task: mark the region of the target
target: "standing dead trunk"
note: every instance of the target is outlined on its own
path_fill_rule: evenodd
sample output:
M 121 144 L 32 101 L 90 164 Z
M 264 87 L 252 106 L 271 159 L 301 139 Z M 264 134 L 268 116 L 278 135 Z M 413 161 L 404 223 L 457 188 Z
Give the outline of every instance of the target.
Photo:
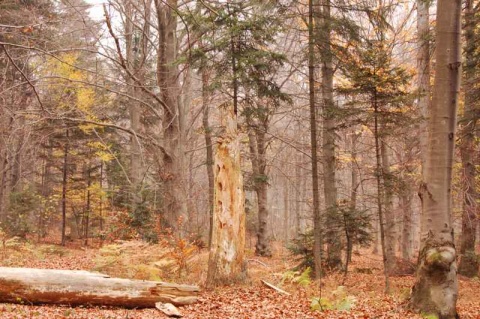
M 245 197 L 243 187 L 243 179 L 240 167 L 240 138 L 237 126 L 237 117 L 232 106 L 224 103 L 221 107 L 223 133 L 219 139 L 214 163 L 215 183 L 214 208 L 212 240 L 209 257 L 207 283 L 210 287 L 244 281 L 246 277 L 246 265 L 244 257 L 245 251 Z
M 460 21 L 461 5 L 461 0 L 438 0 L 437 5 L 436 44 L 436 55 L 435 78 L 431 111 L 429 118 L 428 152 L 426 161 L 424 181 L 421 186 L 420 193 L 422 202 L 421 245 L 418 261 L 416 280 L 409 303 L 413 309 L 425 314 L 430 314 L 443 319 L 451 319 L 458 318 L 456 307 L 458 292 L 456 257 L 451 217 L 452 203 L 451 184 L 456 125 L 456 116 L 460 78 L 461 57 L 460 48 L 460 35 L 461 25 Z
M 460 154 L 461 154 L 463 182 L 464 187 L 463 194 L 462 230 L 460 251 L 461 255 L 458 272 L 464 276 L 473 277 L 478 274 L 479 264 L 479 260 L 475 250 L 476 242 L 475 233 L 478 220 L 477 214 L 478 206 L 477 204 L 478 198 L 476 178 L 476 166 L 478 162 L 477 156 L 473 155 L 478 152 L 478 143 L 475 136 L 477 128 L 478 114 L 477 98 L 475 86 L 478 79 L 476 76 L 477 67 L 476 57 L 477 37 L 475 33 L 476 21 L 473 0 L 466 0 L 465 25 L 465 38 L 466 42 L 465 55 L 466 60 L 465 65 L 465 100 L 464 115 L 460 122 L 462 127 L 461 131 Z

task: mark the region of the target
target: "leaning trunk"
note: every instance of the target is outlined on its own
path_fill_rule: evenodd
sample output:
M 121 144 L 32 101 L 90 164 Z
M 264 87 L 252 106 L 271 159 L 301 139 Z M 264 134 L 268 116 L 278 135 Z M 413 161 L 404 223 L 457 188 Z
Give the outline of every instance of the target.
M 431 314 L 443 319 L 451 319 L 458 318 L 456 307 L 458 292 L 456 257 L 451 216 L 451 180 L 456 128 L 456 110 L 457 110 L 461 60 L 460 47 L 460 22 L 461 0 L 439 0 L 437 4 L 436 63 L 433 97 L 429 121 L 428 150 L 425 169 L 425 175 L 420 190 L 420 194 L 422 202 L 421 245 L 418 261 L 416 280 L 412 293 L 410 304 L 412 308 L 425 314 Z

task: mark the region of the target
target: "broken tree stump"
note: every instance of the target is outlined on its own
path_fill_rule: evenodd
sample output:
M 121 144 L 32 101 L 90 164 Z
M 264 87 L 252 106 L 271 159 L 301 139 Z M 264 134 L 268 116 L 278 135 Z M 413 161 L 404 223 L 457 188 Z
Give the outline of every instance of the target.
M 171 303 L 178 306 L 196 303 L 199 290 L 197 286 L 175 284 L 162 282 L 113 278 L 103 274 L 77 270 L 67 270 L 0 267 L 0 302 L 34 304 L 63 304 L 75 306 L 82 305 L 94 305 L 117 306 L 127 308 L 154 308 L 157 302 Z

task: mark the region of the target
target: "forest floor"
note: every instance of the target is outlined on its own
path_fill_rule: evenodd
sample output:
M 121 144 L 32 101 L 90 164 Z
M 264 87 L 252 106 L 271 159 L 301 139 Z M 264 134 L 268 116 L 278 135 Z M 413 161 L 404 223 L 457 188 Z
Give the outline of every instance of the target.
M 271 318 L 292 318 L 296 319 L 319 318 L 423 318 L 405 309 L 406 300 L 413 282 L 413 276 L 391 277 L 391 294 L 384 295 L 384 281 L 381 257 L 364 250 L 355 254 L 345 281 L 342 273 L 329 273 L 322 281 L 321 291 L 323 303 L 330 310 L 316 311 L 311 310 L 312 298 L 320 296 L 319 282 L 310 282 L 297 273 L 290 271 L 295 263 L 288 251 L 279 244 L 275 245 L 272 259 L 255 257 L 252 250 L 247 250 L 249 280 L 246 284 L 207 290 L 202 287 L 206 277 L 208 254 L 207 249 L 194 249 L 181 243 L 180 248 L 163 244 L 150 246 L 140 242 L 121 242 L 100 247 L 83 248 L 72 243 L 66 247 L 44 244 L 34 244 L 12 241 L 0 250 L 0 266 L 57 269 L 78 269 L 98 271 L 119 277 L 167 281 L 200 285 L 202 289 L 199 300 L 196 304 L 179 308 L 185 318 L 229 318 L 240 319 Z M 37 318 L 60 319 L 68 318 L 115 319 L 131 319 L 168 318 L 156 309 L 129 309 L 95 307 L 43 306 L 0 304 L 0 318 Z M 480 290 L 480 279 L 459 278 L 460 287 L 458 310 L 461 318 L 480 318 L 480 302 L 477 294 Z M 264 280 L 290 293 L 290 295 L 281 294 L 265 286 L 260 280 Z M 186 260 L 188 266 L 185 270 L 180 267 Z

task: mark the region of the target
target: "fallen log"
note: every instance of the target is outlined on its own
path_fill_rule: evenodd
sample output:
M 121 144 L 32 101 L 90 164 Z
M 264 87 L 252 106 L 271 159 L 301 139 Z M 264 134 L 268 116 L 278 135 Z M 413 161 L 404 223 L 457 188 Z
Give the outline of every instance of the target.
M 77 270 L 58 270 L 23 268 L 14 268 L 0 267 L 0 302 L 32 304 L 63 304 L 75 306 L 82 305 L 94 305 L 117 306 L 127 308 L 154 308 L 157 302 L 170 303 L 178 306 L 195 303 L 200 289 L 196 286 L 175 284 L 162 282 L 112 278 L 107 275 L 103 274 Z

